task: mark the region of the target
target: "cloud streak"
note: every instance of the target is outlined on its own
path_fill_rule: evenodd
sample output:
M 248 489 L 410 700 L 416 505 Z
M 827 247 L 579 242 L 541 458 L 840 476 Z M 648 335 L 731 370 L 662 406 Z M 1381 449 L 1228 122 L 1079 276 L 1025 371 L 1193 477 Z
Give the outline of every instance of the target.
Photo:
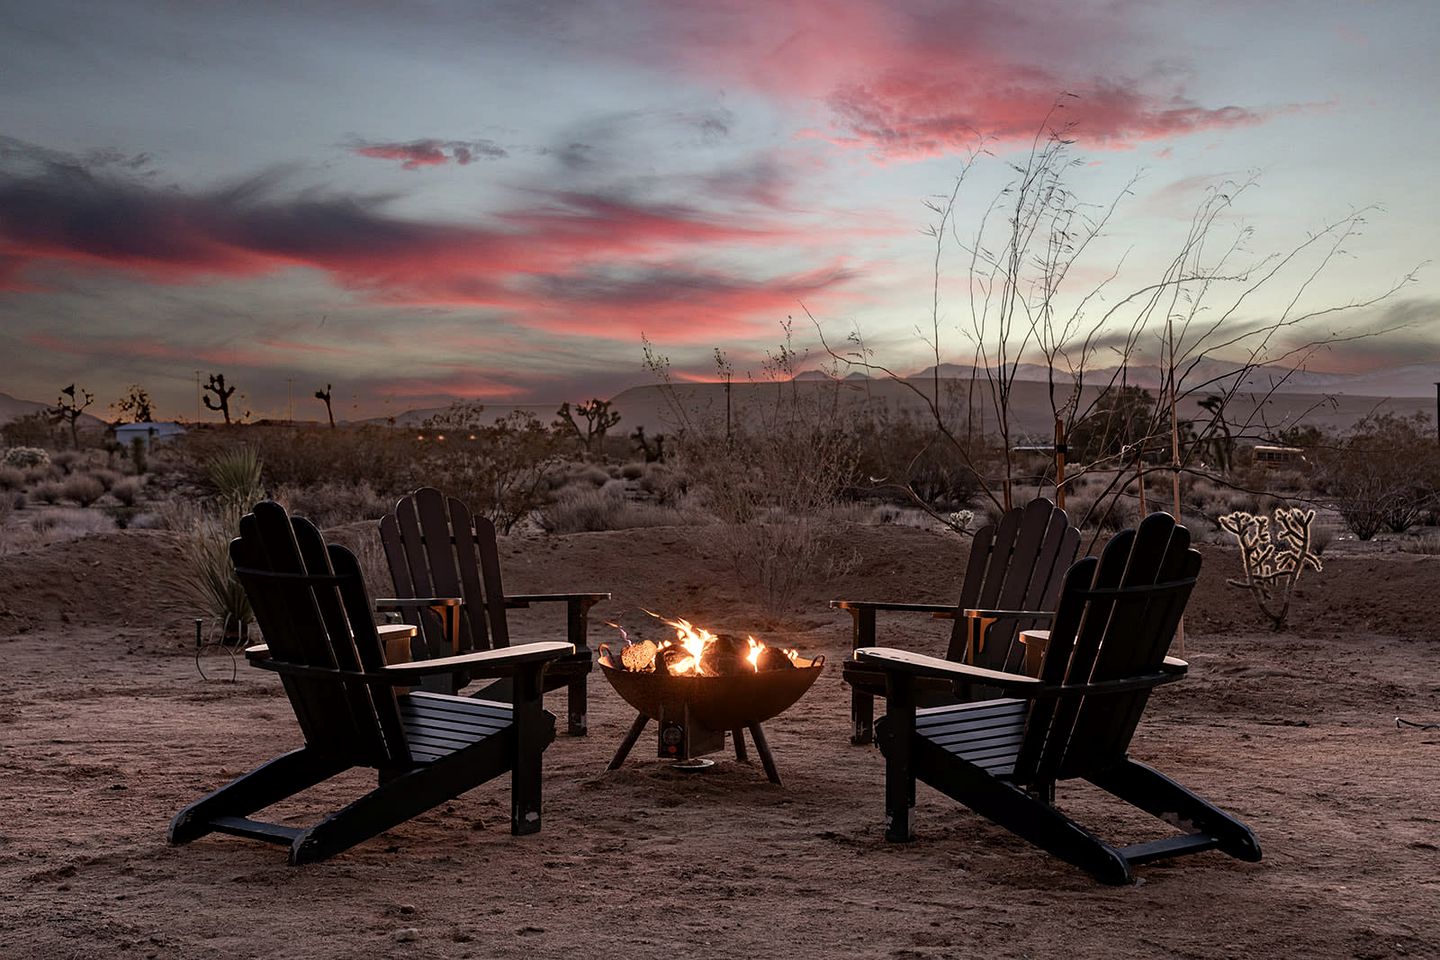
M 398 162 L 404 170 L 416 170 L 453 163 L 464 166 L 481 159 L 491 160 L 509 157 L 508 151 L 500 145 L 485 139 L 470 141 L 427 139 L 404 142 L 376 142 L 356 141 L 349 145 L 350 151 L 361 157 Z
M 627 336 L 644 324 L 664 335 L 695 336 L 745 330 L 801 295 L 819 295 L 843 285 L 852 273 L 835 267 L 792 273 L 673 266 L 797 241 L 796 228 L 758 218 L 719 215 L 691 205 L 643 202 L 622 195 L 577 191 L 533 192 L 526 206 L 501 211 L 478 225 L 406 219 L 389 213 L 392 198 L 285 191 L 283 174 L 268 174 L 202 193 L 170 189 L 73 164 L 48 163 L 36 173 L 0 173 L 0 290 L 42 290 L 44 270 L 113 271 L 161 284 L 196 284 L 215 279 L 263 277 L 294 269 L 319 270 L 338 286 L 377 303 L 495 308 L 513 323 L 545 329 Z

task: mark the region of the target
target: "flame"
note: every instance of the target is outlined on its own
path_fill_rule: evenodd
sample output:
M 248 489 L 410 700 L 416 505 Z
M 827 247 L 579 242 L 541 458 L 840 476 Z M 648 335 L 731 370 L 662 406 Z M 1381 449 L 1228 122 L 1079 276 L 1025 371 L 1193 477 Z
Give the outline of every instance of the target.
M 707 676 L 703 663 L 705 650 L 718 639 L 716 634 L 683 618 L 670 619 L 647 609 L 645 613 L 674 629 L 674 638 L 661 641 L 658 645 L 659 650 L 678 647 L 684 651 L 685 655 L 669 665 L 669 673 L 683 675 Z M 753 636 L 747 636 L 748 650 L 745 659 L 753 671 L 759 672 L 759 659 L 767 645 Z M 618 622 L 606 621 L 606 625 L 618 630 L 627 648 L 636 642 Z M 783 652 L 792 663 L 798 658 L 798 649 L 784 649 Z

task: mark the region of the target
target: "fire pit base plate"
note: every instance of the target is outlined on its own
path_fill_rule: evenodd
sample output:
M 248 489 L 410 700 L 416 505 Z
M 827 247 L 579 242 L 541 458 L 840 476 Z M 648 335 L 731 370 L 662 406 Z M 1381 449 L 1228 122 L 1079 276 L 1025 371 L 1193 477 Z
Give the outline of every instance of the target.
M 676 761 L 672 764 L 672 768 L 678 770 L 689 773 L 701 772 L 709 769 L 715 766 L 715 761 L 705 758 L 692 758 L 692 759 Z

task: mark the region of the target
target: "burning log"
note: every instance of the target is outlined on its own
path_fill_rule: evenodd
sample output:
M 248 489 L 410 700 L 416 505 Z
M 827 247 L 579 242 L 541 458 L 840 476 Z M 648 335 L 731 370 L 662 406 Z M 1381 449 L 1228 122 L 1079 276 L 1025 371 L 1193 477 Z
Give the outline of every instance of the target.
M 756 671 L 765 671 L 785 669 L 796 669 L 790 653 L 775 647 L 765 647 L 759 653 L 755 665 Z
M 621 665 L 625 670 L 640 672 L 648 672 L 656 669 L 655 659 L 659 648 L 651 641 L 647 640 L 637 644 L 632 644 L 624 648 L 621 653 Z
M 704 675 L 728 675 L 751 671 L 752 667 L 746 658 L 750 648 L 745 640 L 728 634 L 722 634 L 715 637 L 714 641 L 706 646 L 700 658 L 700 669 Z

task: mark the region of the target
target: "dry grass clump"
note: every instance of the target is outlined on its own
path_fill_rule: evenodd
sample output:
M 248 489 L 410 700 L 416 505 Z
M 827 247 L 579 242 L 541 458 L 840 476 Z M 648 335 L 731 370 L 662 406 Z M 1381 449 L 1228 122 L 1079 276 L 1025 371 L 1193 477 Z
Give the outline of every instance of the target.
M 121 480 L 123 475 L 119 472 L 108 468 L 98 468 L 90 471 L 89 475 L 101 484 L 101 485 L 107 492 L 111 490 L 116 483 Z
M 540 525 L 549 533 L 563 534 L 694 523 L 700 519 L 691 513 L 653 504 L 632 502 L 625 498 L 623 482 L 613 481 L 600 489 L 588 489 L 578 486 L 569 487 L 558 495 L 553 502 L 541 508 L 538 517 Z
M 0 466 L 0 491 L 15 491 L 22 490 L 27 484 L 26 472 L 22 469 L 14 466 Z
M 102 482 L 91 475 L 76 473 L 66 478 L 61 485 L 64 497 L 84 507 L 90 507 L 105 494 L 106 490 Z
M 101 533 L 113 532 L 116 528 L 113 520 L 101 511 L 67 507 L 62 507 L 34 517 L 28 525 L 12 522 L 0 525 L 0 556 L 39 548 L 55 543 Z

